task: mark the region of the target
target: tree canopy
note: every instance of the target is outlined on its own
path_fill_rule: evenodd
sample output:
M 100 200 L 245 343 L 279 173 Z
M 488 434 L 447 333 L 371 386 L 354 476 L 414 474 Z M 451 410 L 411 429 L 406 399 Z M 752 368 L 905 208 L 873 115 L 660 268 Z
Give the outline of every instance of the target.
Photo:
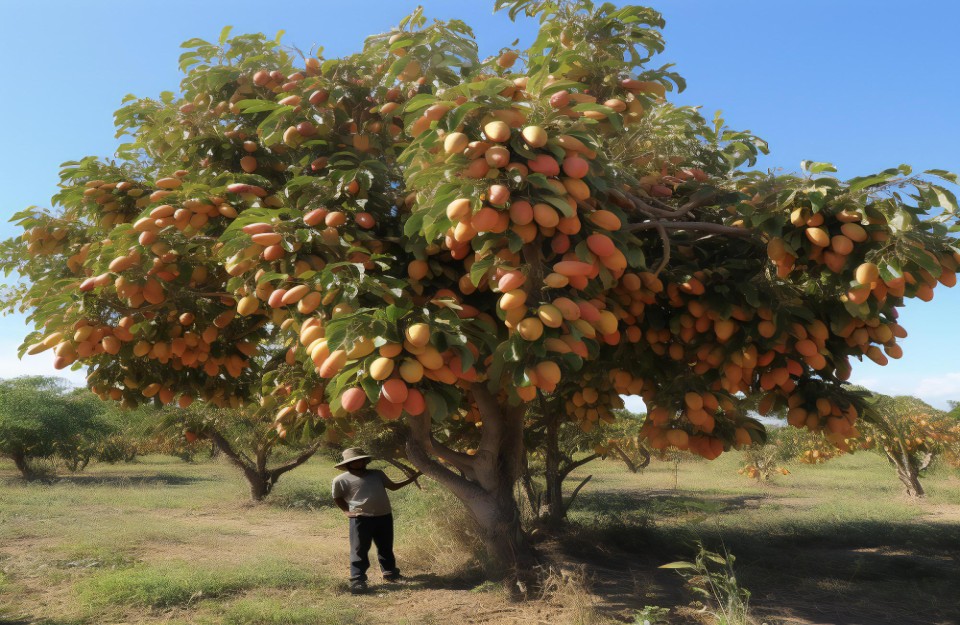
M 408 456 L 466 500 L 484 499 L 517 478 L 526 403 L 542 394 L 562 397 L 569 417 L 586 430 L 613 419 L 622 394 L 641 395 L 651 410 L 642 433 L 656 449 L 671 446 L 714 458 L 727 448 L 763 439 L 763 427 L 737 409 L 735 395 L 765 393 L 764 406 L 789 405 L 791 425 L 826 431 L 838 441 L 853 434 L 861 405 L 842 385 L 856 359 L 884 363 L 901 355 L 897 310 L 908 299 L 930 300 L 937 284 L 954 285 L 959 256 L 954 174 L 937 169 L 917 174 L 905 165 L 844 181 L 829 163 L 804 162 L 800 174 L 751 170 L 766 143 L 667 97 L 685 86 L 680 75 L 653 60 L 663 50 L 662 17 L 651 8 L 579 2 L 497 0 L 496 8 L 541 20 L 540 34 L 529 47 L 480 60 L 470 27 L 459 20 L 429 22 L 419 9 L 392 31 L 368 37 L 359 53 L 342 58 L 302 55 L 258 33 L 185 42 L 180 90 L 151 98 L 128 96 L 115 117 L 122 143 L 114 159 L 85 158 L 65 163 L 54 209 L 29 208 L 14 217 L 25 233 L 3 244 L 3 268 L 26 279 L 6 306 L 26 310 L 34 327 L 22 351 L 55 350 L 57 367 L 87 367 L 89 386 L 100 396 L 132 405 L 150 399 L 187 405 L 197 398 L 220 407 L 258 402 L 275 416 L 277 435 L 349 428 L 349 419 L 401 420 L 409 430 Z

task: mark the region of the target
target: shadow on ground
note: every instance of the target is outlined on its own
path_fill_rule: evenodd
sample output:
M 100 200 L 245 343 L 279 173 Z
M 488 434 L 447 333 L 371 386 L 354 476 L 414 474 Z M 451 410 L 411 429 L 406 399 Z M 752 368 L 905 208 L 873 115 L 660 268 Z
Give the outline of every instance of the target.
M 757 506 L 761 497 L 701 497 L 666 492 L 584 496 L 576 520 L 555 542 L 544 546 L 557 558 L 583 563 L 595 582 L 592 590 L 604 600 L 602 611 L 609 617 L 631 623 L 630 616 L 647 605 L 686 605 L 695 599 L 675 572 L 656 568 L 671 561 L 694 559 L 699 541 L 712 551 L 734 553 L 739 583 L 752 592 L 751 604 L 755 615 L 771 625 L 795 623 L 828 623 L 836 625 L 927 625 L 960 623 L 960 602 L 956 601 L 960 583 L 960 524 L 926 524 L 870 521 L 825 523 L 781 523 L 758 527 L 723 527 L 706 521 L 712 512 Z
M 161 472 L 156 474 L 107 476 L 101 475 L 69 475 L 46 478 L 39 478 L 27 481 L 20 477 L 10 477 L 0 480 L 2 484 L 11 485 L 36 484 L 48 486 L 55 485 L 73 485 L 83 487 L 119 487 L 142 486 L 187 486 L 202 482 L 216 481 L 215 477 L 194 477 Z M 0 625 L 6 625 L 2 620 Z

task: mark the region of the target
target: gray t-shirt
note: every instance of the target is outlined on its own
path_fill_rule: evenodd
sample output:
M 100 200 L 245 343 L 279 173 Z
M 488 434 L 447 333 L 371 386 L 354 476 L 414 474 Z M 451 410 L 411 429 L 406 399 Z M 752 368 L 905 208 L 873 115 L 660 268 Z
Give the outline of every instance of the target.
M 332 498 L 342 498 L 348 503 L 350 511 L 358 513 L 363 516 L 378 516 L 391 514 L 391 508 L 389 500 L 384 484 L 386 477 L 382 470 L 367 470 L 363 476 L 355 475 L 349 472 L 344 472 L 333 479 L 332 486 Z

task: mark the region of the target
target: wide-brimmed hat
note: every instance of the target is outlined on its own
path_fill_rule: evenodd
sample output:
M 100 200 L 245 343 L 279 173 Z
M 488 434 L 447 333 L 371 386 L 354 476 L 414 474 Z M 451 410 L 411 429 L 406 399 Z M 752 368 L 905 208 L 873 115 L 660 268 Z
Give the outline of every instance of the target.
M 337 468 L 344 466 L 354 461 L 358 460 L 371 459 L 372 457 L 365 452 L 362 448 L 346 448 L 342 454 L 342 461 L 333 466 Z

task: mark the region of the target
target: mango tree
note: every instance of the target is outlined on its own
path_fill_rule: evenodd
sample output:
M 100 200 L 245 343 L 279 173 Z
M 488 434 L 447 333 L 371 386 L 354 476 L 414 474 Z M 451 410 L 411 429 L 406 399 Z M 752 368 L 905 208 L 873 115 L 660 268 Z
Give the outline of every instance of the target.
M 880 394 L 871 394 L 870 408 L 873 413 L 872 417 L 863 429 L 863 438 L 860 447 L 873 449 L 884 455 L 896 472 L 909 497 L 922 497 L 926 494 L 919 478 L 938 456 L 955 466 L 960 464 L 960 425 L 945 412 L 935 409 L 918 398 L 907 396 L 892 397 Z
M 154 429 L 170 438 L 182 438 L 189 444 L 208 439 L 214 448 L 241 472 L 249 485 L 251 497 L 254 501 L 262 501 L 270 494 L 281 476 L 307 462 L 322 446 L 325 439 L 308 431 L 288 440 L 278 437 L 271 415 L 267 415 L 259 405 L 236 408 L 207 408 L 194 404 L 186 408 L 168 407 L 157 413 Z
M 259 34 L 187 41 L 180 89 L 154 99 L 129 96 L 115 116 L 123 143 L 110 161 L 90 157 L 64 164 L 54 210 L 30 208 L 14 217 L 25 233 L 3 245 L 4 266 L 26 280 L 7 306 L 25 309 L 34 327 L 22 349 L 29 354 L 53 348 L 57 367 L 87 367 L 89 387 L 104 399 L 238 407 L 255 401 L 273 412 L 277 437 L 319 427 L 349 429 L 349 420 L 402 421 L 408 461 L 462 499 L 495 561 L 509 567 L 529 556 L 512 490 L 523 466 L 527 406 L 541 393 L 572 402 L 563 416 L 585 430 L 613 420 L 622 394 L 641 395 L 650 409 L 642 434 L 655 449 L 672 446 L 708 457 L 763 439 L 763 427 L 736 409 L 735 394 L 765 392 L 767 403 L 791 406 L 791 423 L 842 438 L 853 430 L 862 404 L 839 384 L 863 356 L 882 363 L 900 355 L 897 309 L 908 298 L 930 299 L 937 284 L 953 285 L 960 253 L 947 231 L 957 223 L 952 173 L 936 170 L 917 175 L 905 166 L 843 181 L 828 164 L 806 162 L 798 175 L 747 170 L 767 144 L 666 98 L 685 84 L 678 74 L 652 61 L 663 47 L 661 15 L 646 7 L 540 0 L 498 0 L 495 8 L 540 19 L 540 32 L 531 46 L 480 60 L 470 27 L 457 20 L 429 23 L 418 10 L 392 31 L 369 37 L 359 52 L 341 59 L 298 55 Z

